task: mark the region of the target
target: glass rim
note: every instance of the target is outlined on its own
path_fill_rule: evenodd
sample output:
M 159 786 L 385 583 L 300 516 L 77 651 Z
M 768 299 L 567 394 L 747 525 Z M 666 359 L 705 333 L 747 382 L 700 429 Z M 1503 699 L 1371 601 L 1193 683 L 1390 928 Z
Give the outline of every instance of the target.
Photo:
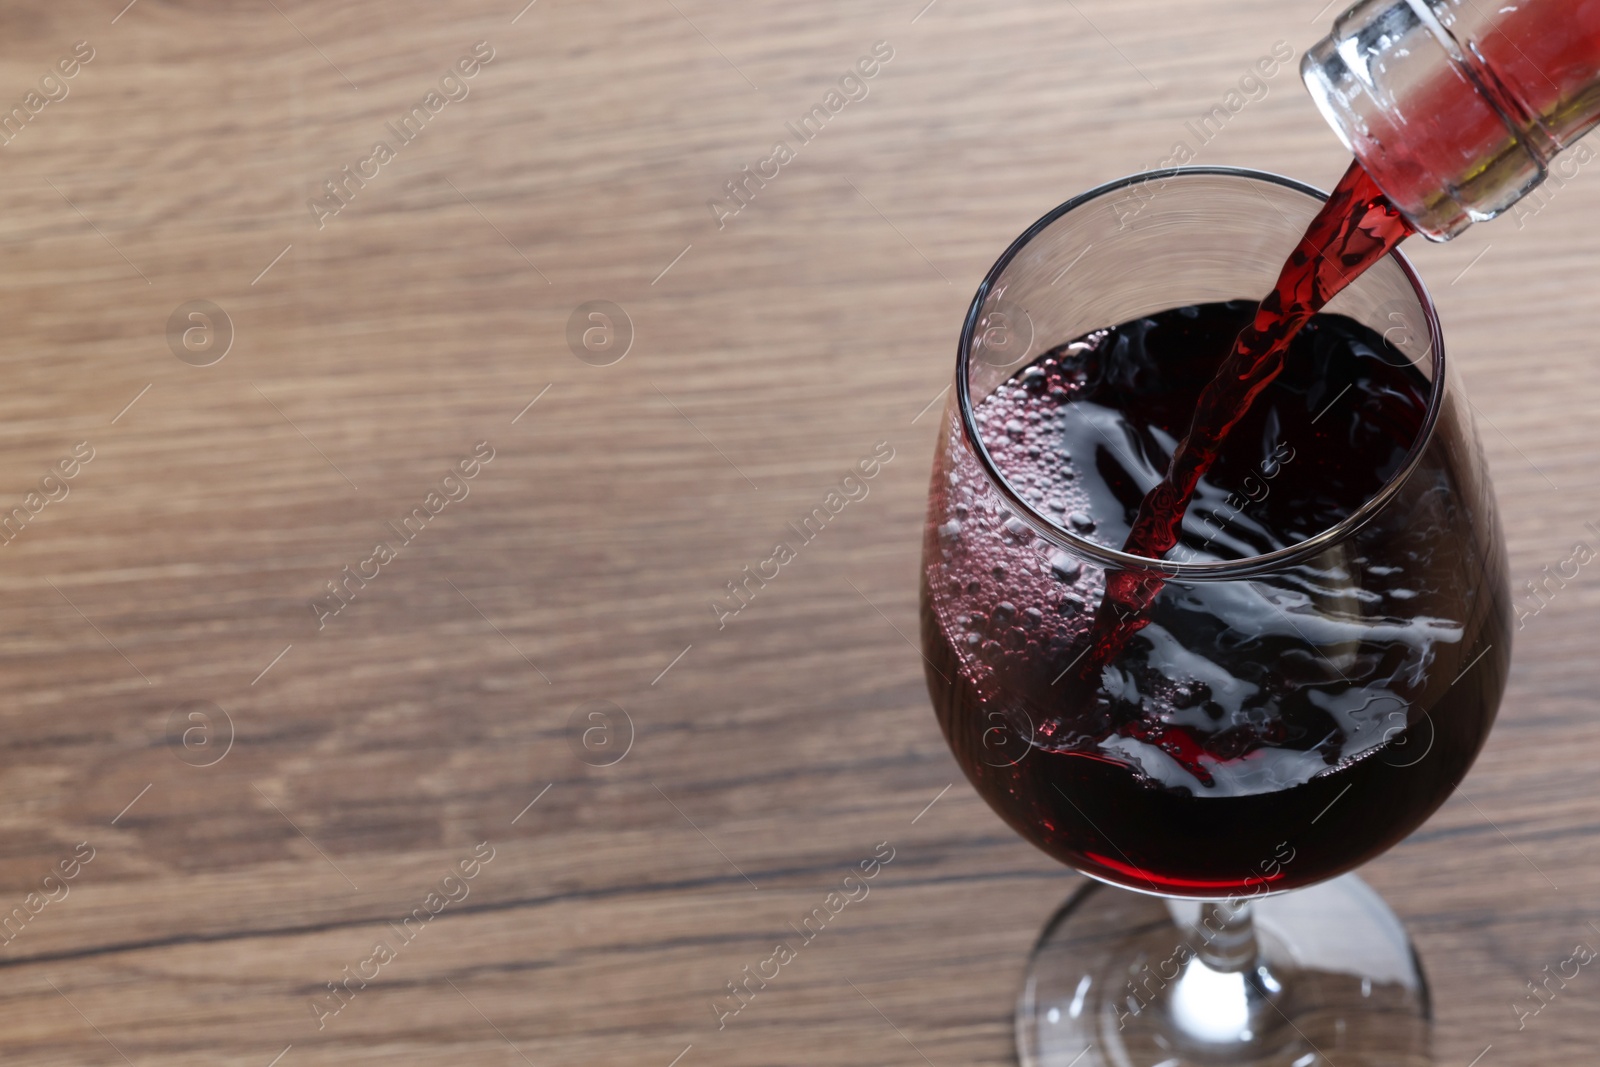
M 1429 338 L 1433 376 L 1424 420 L 1402 463 L 1378 491 L 1342 521 L 1291 546 L 1234 561 L 1184 562 L 1138 556 L 1088 540 L 1047 517 L 1021 496 L 999 470 L 977 426 L 968 373 L 974 337 L 988 296 L 1012 261 L 1041 233 L 1064 216 L 1106 196 L 1135 185 L 1174 178 L 1210 176 L 1251 180 L 1278 185 L 1325 203 L 1328 193 L 1301 181 L 1269 172 L 1229 166 L 1181 166 L 1141 172 L 1097 186 L 1060 204 L 1031 225 L 1001 254 L 980 284 L 965 319 L 959 343 L 955 386 L 963 436 L 992 484 L 1030 528 L 1056 546 L 1108 568 L 1156 573 L 1170 579 L 1217 580 L 1248 578 L 1305 561 L 1352 536 L 1384 509 L 1414 473 L 1432 440 L 1442 410 L 1446 385 L 1446 365 L 1442 328 L 1431 295 L 1408 258 L 1398 248 L 1390 252 L 1421 307 Z

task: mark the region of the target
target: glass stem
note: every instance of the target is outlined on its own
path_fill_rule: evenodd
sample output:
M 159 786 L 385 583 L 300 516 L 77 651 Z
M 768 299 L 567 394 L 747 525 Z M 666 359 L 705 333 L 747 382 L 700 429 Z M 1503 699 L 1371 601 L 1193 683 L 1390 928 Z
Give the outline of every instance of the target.
M 1223 900 L 1203 903 L 1197 930 L 1196 956 L 1209 968 L 1220 973 L 1239 973 L 1248 970 L 1255 964 L 1258 954 L 1251 903 L 1246 899 Z

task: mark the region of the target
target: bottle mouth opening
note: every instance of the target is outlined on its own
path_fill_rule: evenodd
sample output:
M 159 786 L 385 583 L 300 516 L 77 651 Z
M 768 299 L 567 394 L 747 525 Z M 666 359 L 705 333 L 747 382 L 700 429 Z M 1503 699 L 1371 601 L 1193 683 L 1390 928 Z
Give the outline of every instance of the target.
M 985 307 L 1013 261 L 1040 234 L 1065 215 L 1137 184 L 1198 176 L 1227 177 L 1275 184 L 1323 202 L 1329 194 L 1308 184 L 1268 172 L 1233 167 L 1187 166 L 1142 172 L 1096 187 L 1059 205 L 1028 228 L 1000 256 L 980 284 L 963 325 L 958 348 L 956 391 L 962 435 L 992 484 L 1018 516 L 1036 535 L 1084 560 L 1109 568 L 1150 573 L 1172 580 L 1214 581 L 1250 578 L 1302 563 L 1354 535 L 1388 505 L 1417 469 L 1432 439 L 1443 407 L 1446 385 L 1446 364 L 1441 325 L 1430 295 L 1409 259 L 1398 250 L 1390 253 L 1416 298 L 1423 317 L 1432 372 L 1426 410 L 1421 424 L 1401 463 L 1380 488 L 1356 510 L 1336 524 L 1293 545 L 1272 552 L 1234 560 L 1183 562 L 1134 555 L 1090 540 L 1061 525 L 1036 508 L 1011 483 L 994 460 L 977 422 L 969 370 Z M 1241 298 L 1259 300 L 1264 294 L 1240 294 Z
M 1335 21 L 1332 32 L 1304 52 L 1300 75 L 1316 107 L 1346 147 L 1416 230 L 1435 243 L 1451 240 L 1474 224 L 1499 216 L 1547 178 L 1549 162 L 1563 146 L 1544 118 L 1498 75 L 1471 40 L 1457 39 L 1446 11 L 1459 0 L 1362 0 Z M 1440 108 L 1453 115 L 1446 141 L 1430 130 Z M 1446 96 L 1436 99 L 1417 85 L 1437 85 Z
M 1390 159 L 1387 145 L 1369 135 L 1359 105 L 1378 107 L 1370 86 L 1356 76 L 1330 36 L 1304 53 L 1301 66 L 1301 77 L 1315 106 L 1348 152 L 1356 157 L 1395 207 L 1420 234 L 1432 242 L 1447 242 L 1471 227 L 1473 219 L 1448 187 L 1439 182 L 1414 179 L 1408 183 L 1397 182 L 1394 169 L 1405 164 Z M 1431 199 L 1423 200 L 1418 193 L 1426 186 L 1432 193 Z

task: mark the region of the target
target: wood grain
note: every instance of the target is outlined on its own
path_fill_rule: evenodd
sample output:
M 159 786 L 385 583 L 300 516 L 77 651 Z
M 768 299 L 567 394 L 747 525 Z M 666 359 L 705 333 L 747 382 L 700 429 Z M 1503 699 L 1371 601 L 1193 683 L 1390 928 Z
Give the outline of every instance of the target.
M 1010 1062 L 1009 1011 L 1026 949 L 1075 880 L 1009 833 L 962 782 L 928 711 L 913 634 L 919 529 L 935 419 L 918 416 L 948 382 L 958 322 L 978 278 L 1013 235 L 1067 195 L 1156 162 L 1280 40 L 1302 50 L 1328 21 L 1314 3 L 1040 0 L 715 5 L 704 0 L 348 3 L 57 0 L 0 12 L 0 101 L 21 101 L 79 40 L 95 57 L 2 148 L 0 510 L 16 506 L 81 441 L 95 457 L 0 553 L 0 724 L 12 755 L 0 780 L 0 912 L 21 904 L 84 841 L 94 858 L 0 950 L 0 1058 L 15 1064 L 643 1064 L 1001 1064 Z M 1503 720 L 1461 797 L 1366 873 L 1414 931 L 1435 988 L 1440 1064 L 1580 1062 L 1600 1017 L 1600 978 L 1586 972 L 1518 1033 L 1524 982 L 1600 936 L 1594 639 L 1600 589 L 1587 571 L 1521 631 Z M 1414 253 L 1442 308 L 1453 359 L 1481 413 L 1518 581 L 1564 559 L 1596 520 L 1593 241 L 1600 228 L 1600 179 L 1581 173 L 1541 210 Z M 1258 166 L 1331 185 L 1345 160 L 1287 67 L 1200 152 L 1200 161 Z M 879 440 L 896 450 L 880 478 L 723 630 L 708 603 Z M 719 1031 L 710 1001 L 883 841 L 895 861 L 749 1008 Z M 882 40 L 894 54 L 853 100 L 720 230 L 708 206 Z M 483 40 L 495 56 L 322 225 L 307 206 Z M 311 602 L 362 560 L 482 441 L 495 457 L 319 631 Z M 315 1003 L 483 842 L 495 858 L 320 1029 Z M 568 317 L 595 299 L 625 308 L 635 336 L 624 360 L 592 367 L 567 347 Z M 200 368 L 174 357 L 168 317 L 200 299 L 221 307 L 235 334 L 225 359 Z M 631 749 L 610 767 L 578 759 L 589 701 L 612 701 L 631 720 Z

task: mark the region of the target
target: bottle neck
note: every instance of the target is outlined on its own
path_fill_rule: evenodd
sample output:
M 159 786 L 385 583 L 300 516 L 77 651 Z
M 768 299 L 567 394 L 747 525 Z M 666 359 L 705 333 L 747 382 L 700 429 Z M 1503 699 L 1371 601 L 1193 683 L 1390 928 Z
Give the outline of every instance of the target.
M 1552 158 L 1600 122 L 1600 0 L 1362 0 L 1337 20 L 1331 34 L 1306 53 L 1301 73 L 1319 109 L 1387 196 L 1421 233 L 1443 241 L 1510 208 L 1543 180 Z

